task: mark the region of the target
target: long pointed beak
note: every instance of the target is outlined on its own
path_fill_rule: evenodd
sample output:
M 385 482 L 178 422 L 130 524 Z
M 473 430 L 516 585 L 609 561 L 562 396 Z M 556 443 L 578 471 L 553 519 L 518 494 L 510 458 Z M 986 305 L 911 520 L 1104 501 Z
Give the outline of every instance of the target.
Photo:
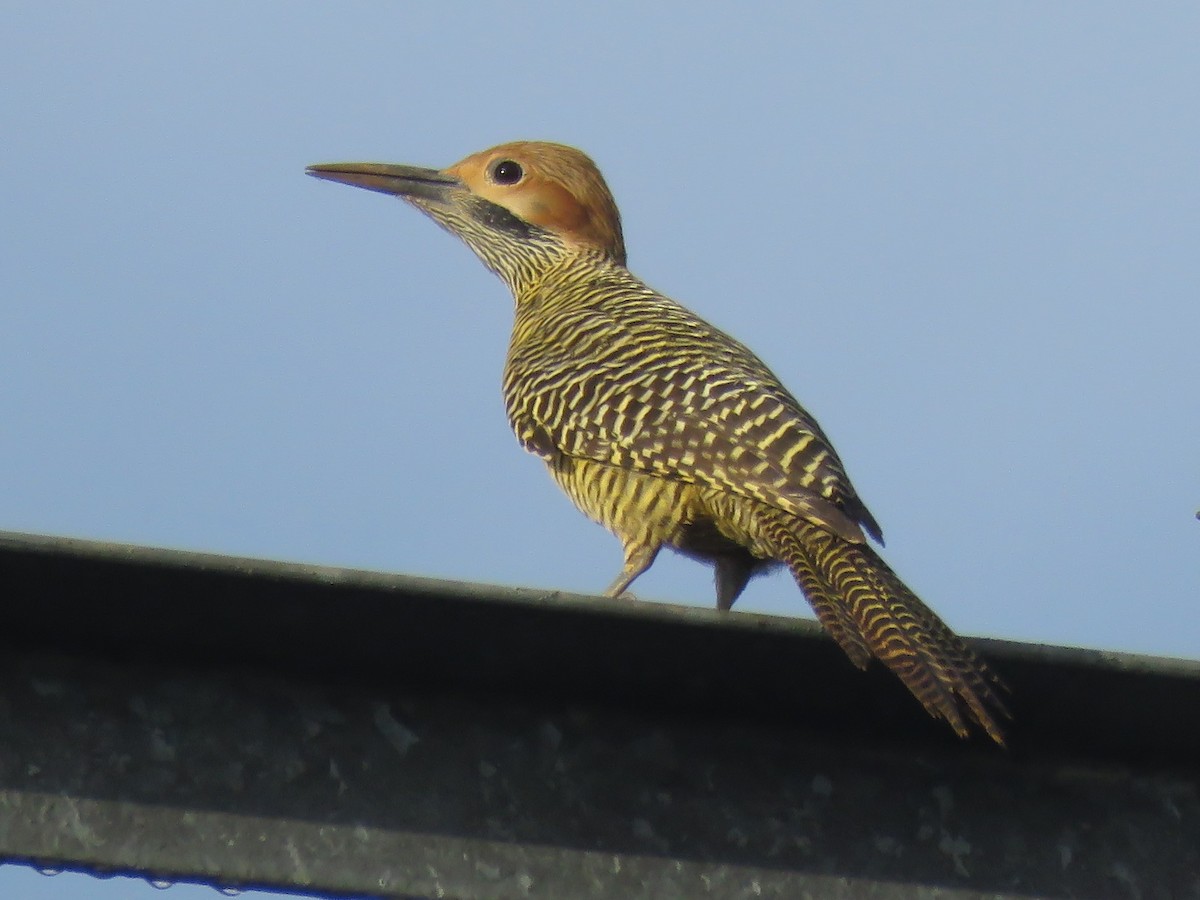
M 434 169 L 400 165 L 373 163 L 330 163 L 313 165 L 306 168 L 306 174 L 319 178 L 397 196 L 445 202 L 452 192 L 465 190 L 464 184 L 456 178 Z

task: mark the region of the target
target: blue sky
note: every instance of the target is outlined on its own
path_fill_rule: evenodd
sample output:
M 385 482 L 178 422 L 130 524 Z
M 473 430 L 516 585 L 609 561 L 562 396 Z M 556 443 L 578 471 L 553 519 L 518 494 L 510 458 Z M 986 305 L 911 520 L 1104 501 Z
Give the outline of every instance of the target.
M 6 11 L 0 46 L 3 217 L 0 221 L 0 528 L 578 591 L 601 590 L 621 566 L 617 541 L 579 515 L 508 432 L 498 392 L 512 300 L 465 248 L 397 200 L 304 177 L 306 163 L 364 159 L 441 166 L 502 140 L 547 139 L 580 145 L 600 163 L 622 208 L 632 270 L 752 346 L 824 425 L 888 538 L 886 558 L 961 633 L 1200 658 L 1200 392 L 1200 164 L 1200 9 L 1191 4 L 862 4 L 730 6 L 609 2 L 594 8 L 515 1 L 504 4 L 24 4 Z M 129 883 L 42 875 L 0 867 L 0 895 L 36 898 L 155 896 Z M 711 605 L 709 570 L 665 555 L 635 586 L 639 597 Z M 808 615 L 795 585 L 778 575 L 752 583 L 738 609 Z M 208 888 L 173 888 L 170 897 L 214 897 Z

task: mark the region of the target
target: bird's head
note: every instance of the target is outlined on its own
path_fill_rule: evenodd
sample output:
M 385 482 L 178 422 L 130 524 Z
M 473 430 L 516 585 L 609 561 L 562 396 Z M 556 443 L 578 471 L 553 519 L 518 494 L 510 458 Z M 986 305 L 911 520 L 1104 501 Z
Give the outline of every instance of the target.
M 515 288 L 564 255 L 574 253 L 599 254 L 622 266 L 626 259 L 619 213 L 607 185 L 593 161 L 576 148 L 545 142 L 511 142 L 474 154 L 443 170 L 377 163 L 338 163 L 309 166 L 307 173 L 316 177 L 402 197 L 464 240 L 488 266 Z

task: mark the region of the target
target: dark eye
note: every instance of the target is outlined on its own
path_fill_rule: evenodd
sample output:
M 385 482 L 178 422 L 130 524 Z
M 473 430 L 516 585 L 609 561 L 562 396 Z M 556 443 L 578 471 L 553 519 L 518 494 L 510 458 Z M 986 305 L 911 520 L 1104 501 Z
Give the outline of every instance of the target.
M 492 171 L 492 178 L 497 184 L 508 185 L 514 184 L 521 180 L 524 174 L 523 169 L 520 164 L 512 160 L 505 159 L 494 164 Z

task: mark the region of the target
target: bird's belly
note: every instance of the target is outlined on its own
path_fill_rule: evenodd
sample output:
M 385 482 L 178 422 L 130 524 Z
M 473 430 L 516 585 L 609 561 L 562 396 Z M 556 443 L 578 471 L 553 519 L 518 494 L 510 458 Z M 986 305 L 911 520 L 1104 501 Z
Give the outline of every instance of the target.
M 752 517 L 742 511 L 739 503 L 754 503 L 748 499 L 731 496 L 726 492 L 577 458 L 560 457 L 548 466 L 555 481 L 585 515 L 607 528 L 625 543 L 635 541 L 651 545 L 668 544 L 688 555 L 703 561 L 745 552 L 762 559 L 770 555 L 754 533 Z

